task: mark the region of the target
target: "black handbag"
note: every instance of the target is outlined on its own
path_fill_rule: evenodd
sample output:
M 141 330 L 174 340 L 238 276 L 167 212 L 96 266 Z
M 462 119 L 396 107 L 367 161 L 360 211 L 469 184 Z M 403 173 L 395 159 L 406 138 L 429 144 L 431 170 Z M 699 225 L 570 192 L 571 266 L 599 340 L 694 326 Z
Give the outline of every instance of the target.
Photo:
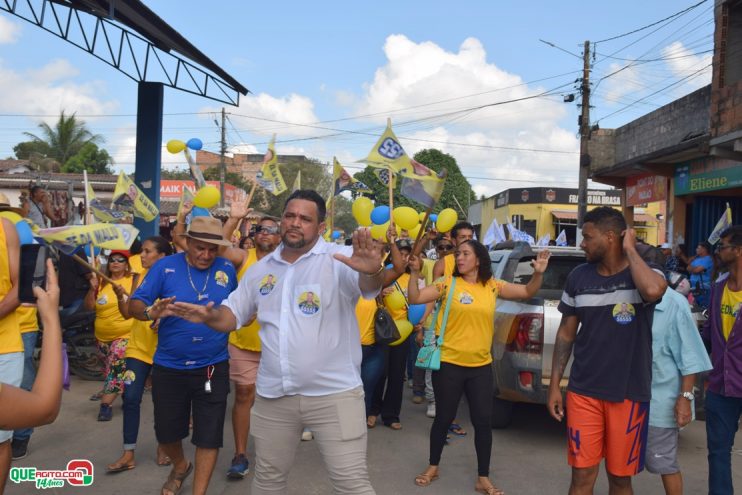
M 401 337 L 400 333 L 393 319 L 387 310 L 379 306 L 376 311 L 374 317 L 375 343 L 382 345 L 387 345 L 400 339 Z

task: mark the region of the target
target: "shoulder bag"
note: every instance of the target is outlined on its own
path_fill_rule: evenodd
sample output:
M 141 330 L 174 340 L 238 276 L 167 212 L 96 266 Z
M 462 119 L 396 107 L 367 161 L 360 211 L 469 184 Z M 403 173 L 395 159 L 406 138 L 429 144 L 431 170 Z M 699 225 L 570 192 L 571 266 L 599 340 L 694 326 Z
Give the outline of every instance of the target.
M 383 306 L 378 306 L 374 316 L 374 329 L 375 343 L 381 345 L 385 345 L 399 340 L 401 336 L 395 323 L 388 311 Z
M 449 289 L 443 319 L 439 336 L 436 339 L 434 332 L 440 306 L 436 309 L 431 325 L 431 328 L 433 337 L 430 341 L 426 341 L 419 351 L 415 362 L 415 366 L 423 369 L 436 371 L 440 369 L 440 361 L 441 347 L 443 343 L 444 334 L 448 316 L 456 281 L 456 277 L 453 276 L 451 286 Z

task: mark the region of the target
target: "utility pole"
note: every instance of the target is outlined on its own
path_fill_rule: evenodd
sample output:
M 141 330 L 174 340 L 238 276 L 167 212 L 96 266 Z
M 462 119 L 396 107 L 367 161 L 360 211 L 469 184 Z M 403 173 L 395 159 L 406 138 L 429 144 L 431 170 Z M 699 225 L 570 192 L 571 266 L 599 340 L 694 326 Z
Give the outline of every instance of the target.
M 577 231 L 576 236 L 578 241 L 577 246 L 582 237 L 581 232 L 587 207 L 587 185 L 590 163 L 590 157 L 588 147 L 588 143 L 591 131 L 590 124 L 590 83 L 589 79 L 590 73 L 590 41 L 584 41 L 583 68 L 583 75 L 581 87 L 582 100 L 581 105 L 581 114 L 579 118 L 580 144 L 579 176 L 578 191 Z
M 224 207 L 225 194 L 226 166 L 225 159 L 226 145 L 225 122 L 226 118 L 224 106 L 221 111 L 221 142 L 220 165 L 220 207 Z

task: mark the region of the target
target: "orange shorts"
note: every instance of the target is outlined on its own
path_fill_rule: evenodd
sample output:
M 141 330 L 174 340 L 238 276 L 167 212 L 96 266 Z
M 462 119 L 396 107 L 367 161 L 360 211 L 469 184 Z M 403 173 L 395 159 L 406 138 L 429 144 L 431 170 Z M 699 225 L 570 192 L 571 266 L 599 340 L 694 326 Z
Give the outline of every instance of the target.
M 261 354 L 262 353 L 241 349 L 229 343 L 228 347 L 229 357 L 230 355 L 229 364 L 230 364 L 229 371 L 230 379 L 234 381 L 237 385 L 255 385 Z
M 622 403 L 611 402 L 584 396 L 568 391 L 566 395 L 566 404 L 568 435 L 568 462 L 571 467 L 585 468 L 597 465 L 605 457 L 607 471 L 616 476 L 633 476 L 644 470 L 649 411 L 649 402 L 637 402 L 625 399 Z

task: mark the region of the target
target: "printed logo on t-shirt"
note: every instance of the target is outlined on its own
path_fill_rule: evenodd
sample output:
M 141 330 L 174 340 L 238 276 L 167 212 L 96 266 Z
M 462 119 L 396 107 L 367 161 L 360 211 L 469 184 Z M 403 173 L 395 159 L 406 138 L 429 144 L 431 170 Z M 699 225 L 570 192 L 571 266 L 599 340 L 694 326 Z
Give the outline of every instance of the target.
M 473 303 L 475 301 L 474 300 L 473 296 L 468 293 L 464 291 L 462 291 L 459 296 L 459 303 L 468 305 Z
M 175 269 L 171 268 L 165 268 L 164 270 L 164 274 L 175 273 Z
M 226 287 L 228 285 L 229 281 L 229 277 L 226 272 L 222 271 L 223 270 L 218 270 L 215 274 L 215 280 L 216 284 L 222 287 Z
M 130 385 L 135 381 L 136 377 L 134 371 L 130 370 L 126 370 L 122 378 L 123 381 L 125 385 Z
M 105 305 L 109 302 L 108 301 L 107 295 L 103 294 L 105 295 L 101 295 L 101 297 L 97 300 L 97 304 L 101 305 Z
M 742 303 L 737 303 L 733 308 L 733 305 L 721 303 L 721 314 L 729 316 L 736 318 L 742 305 Z
M 313 315 L 319 312 L 320 306 L 320 300 L 318 295 L 311 291 L 307 291 L 300 294 L 298 300 L 298 307 L 300 312 L 305 315 Z
M 633 305 L 629 303 L 621 303 L 617 304 L 613 307 L 612 313 L 614 320 L 618 323 L 624 325 L 631 323 L 635 319 L 636 311 Z
M 276 277 L 272 274 L 268 274 L 262 278 L 260 282 L 258 287 L 258 291 L 261 296 L 265 296 L 271 293 L 275 286 L 277 281 Z

